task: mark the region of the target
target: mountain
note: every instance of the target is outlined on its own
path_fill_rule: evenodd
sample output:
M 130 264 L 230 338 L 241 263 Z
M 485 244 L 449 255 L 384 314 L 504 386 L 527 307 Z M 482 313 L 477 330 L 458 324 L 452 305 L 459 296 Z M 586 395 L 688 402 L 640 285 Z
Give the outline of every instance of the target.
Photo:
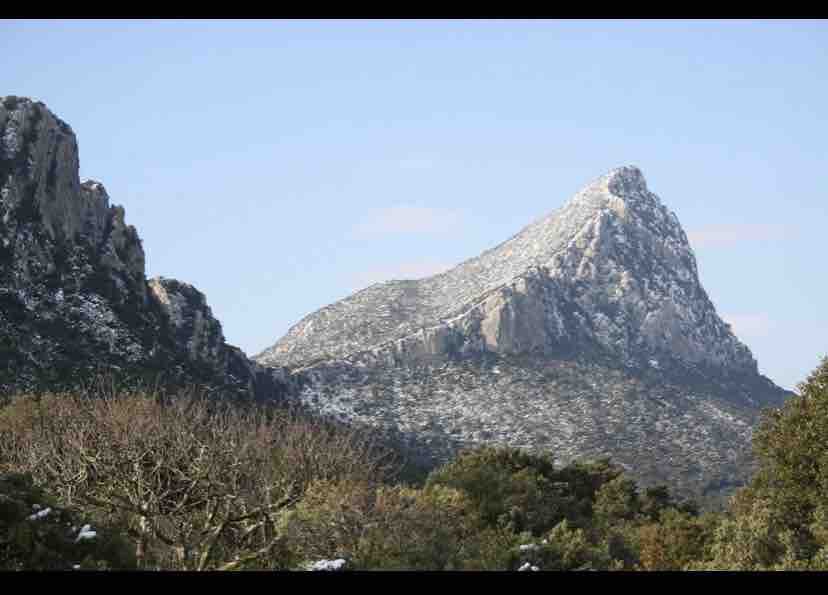
M 0 98 L 0 394 L 32 389 L 70 387 L 106 371 L 178 385 L 196 383 L 213 392 L 246 398 L 287 400 L 355 425 L 370 427 L 428 467 L 445 460 L 462 447 L 493 443 L 550 451 L 561 461 L 609 456 L 646 484 L 666 482 L 680 493 L 704 496 L 723 492 L 750 476 L 750 436 L 761 408 L 777 406 L 789 395 L 759 373 L 755 359 L 718 314 L 698 279 L 695 257 L 677 219 L 648 188 L 641 172 L 633 167 L 618 168 L 588 185 L 559 210 L 535 222 L 504 243 L 438 276 L 377 284 L 305 317 L 272 347 L 251 360 L 228 343 L 202 292 L 183 282 L 166 278 L 147 279 L 141 239 L 99 181 L 79 179 L 77 138 L 70 127 L 38 101 L 11 96 Z
M 426 465 L 444 460 L 460 448 L 491 443 L 550 451 L 562 461 L 609 456 L 647 484 L 666 482 L 679 492 L 699 496 L 718 493 L 742 482 L 750 473 L 750 435 L 761 408 L 778 406 L 789 394 L 758 373 L 756 360 L 721 318 L 699 281 L 695 257 L 677 217 L 648 188 L 640 169 L 621 166 L 589 184 L 560 209 L 535 222 L 504 243 L 441 274 L 419 280 L 398 280 L 377 284 L 304 317 L 271 347 L 253 358 L 262 365 L 284 367 L 303 384 L 298 399 L 307 406 L 349 422 L 372 427 L 399 442 Z
M 241 350 L 225 343 L 221 325 L 213 316 L 204 295 L 190 285 L 169 278 L 146 279 L 143 247 L 134 227 L 126 224 L 124 208 L 111 205 L 108 193 L 101 182 L 79 179 L 78 143 L 72 128 L 39 102 L 8 95 L 0 99 L 0 394 L 43 387 L 52 388 L 75 385 L 103 371 L 116 371 L 125 376 L 149 379 L 161 378 L 171 384 L 197 383 L 208 389 L 242 397 L 275 398 L 286 390 L 278 371 L 265 369 L 249 360 Z

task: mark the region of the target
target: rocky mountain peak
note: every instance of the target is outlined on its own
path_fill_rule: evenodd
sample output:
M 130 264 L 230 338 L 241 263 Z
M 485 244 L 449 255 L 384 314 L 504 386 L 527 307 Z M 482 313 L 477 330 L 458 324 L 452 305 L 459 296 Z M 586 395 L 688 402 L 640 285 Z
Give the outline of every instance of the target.
M 639 202 L 644 199 L 660 204 L 658 198 L 649 192 L 645 178 L 641 170 L 635 166 L 629 165 L 615 168 L 584 186 L 571 200 L 576 202 L 588 196 L 602 195 L 626 201 Z
M 194 362 L 206 362 L 218 360 L 224 347 L 224 338 L 220 322 L 214 317 L 204 294 L 191 285 L 177 280 L 160 277 L 149 280 L 148 286 L 153 297 L 161 306 L 173 330 L 178 344 L 185 346 L 187 357 Z
M 632 165 L 617 167 L 606 174 L 608 191 L 613 194 L 622 198 L 648 193 L 647 184 L 642 171 L 636 166 Z
M 611 228 L 614 233 L 602 233 L 597 239 L 602 242 L 624 243 L 629 235 L 641 235 L 642 230 L 649 232 L 657 240 L 668 240 L 683 251 L 695 275 L 695 259 L 676 215 L 665 206 L 657 195 L 648 189 L 646 180 L 640 169 L 634 166 L 625 166 L 614 169 L 590 183 L 572 197 L 562 208 L 543 219 L 541 223 L 556 225 L 558 233 L 568 228 L 570 240 L 588 233 L 596 226 L 607 231 Z
M 655 361 L 682 366 L 755 373 L 757 363 L 719 317 L 698 279 L 695 257 L 677 218 L 648 187 L 640 169 L 630 166 L 612 170 L 587 185 L 559 209 L 533 223 L 502 244 L 439 275 L 416 281 L 396 281 L 375 285 L 306 317 L 291 329 L 285 337 L 256 358 L 260 363 L 303 367 L 319 360 L 345 358 L 375 361 L 455 357 L 479 352 L 524 353 L 599 352 L 635 368 Z
M 127 223 L 124 207 L 112 204 L 104 184 L 96 180 L 79 180 L 78 142 L 72 129 L 42 103 L 10 95 L 0 99 L 0 337 L 0 390 L 25 389 L 68 381 L 74 382 L 103 370 L 120 370 L 143 375 L 161 373 L 169 380 L 206 385 L 235 394 L 271 398 L 281 394 L 278 378 L 249 361 L 241 351 L 225 343 L 220 324 L 213 316 L 203 294 L 190 285 L 171 279 L 156 279 L 146 283 L 144 250 L 136 229 Z
M 699 281 L 695 257 L 676 215 L 650 190 L 640 169 L 630 166 L 617 168 L 587 184 L 560 208 L 535 221 L 501 244 L 440 274 L 428 278 L 378 283 L 304 317 L 270 348 L 253 358 L 261 364 L 285 366 L 303 382 L 298 398 L 305 406 L 347 422 L 370 427 L 403 445 L 426 464 L 444 461 L 459 449 L 489 443 L 544 450 L 560 460 L 609 456 L 645 483 L 668 483 L 680 492 L 706 495 L 730 489 L 750 473 L 750 433 L 762 406 L 780 404 L 787 394 L 757 372 L 756 361 L 719 315 Z
M 748 474 L 750 433 L 762 405 L 778 405 L 787 394 L 757 372 L 755 359 L 721 319 L 699 282 L 694 254 L 676 216 L 648 188 L 640 169 L 621 166 L 588 184 L 559 209 L 534 222 L 501 244 L 437 276 L 376 284 L 306 316 L 253 362 L 227 342 L 203 294 L 185 282 L 162 278 L 146 280 L 142 242 L 101 182 L 79 179 L 77 140 L 71 128 L 39 102 L 11 96 L 0 99 L 0 392 L 59 386 L 109 369 L 162 375 L 166 382 L 200 385 L 220 393 L 268 399 L 288 398 L 349 423 L 369 426 L 433 463 L 459 448 L 494 443 L 548 451 L 561 460 L 610 456 L 646 483 L 667 482 L 685 492 L 705 492 L 729 487 Z

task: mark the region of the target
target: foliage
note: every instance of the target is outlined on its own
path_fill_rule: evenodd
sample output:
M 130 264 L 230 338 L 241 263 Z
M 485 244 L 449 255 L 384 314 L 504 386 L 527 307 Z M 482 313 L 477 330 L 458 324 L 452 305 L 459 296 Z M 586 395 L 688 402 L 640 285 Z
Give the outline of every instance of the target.
M 487 447 L 463 453 L 454 460 L 431 474 L 426 482 L 428 486 L 443 485 L 464 491 L 471 499 L 484 523 L 491 527 L 506 527 L 517 533 L 526 531 L 536 536 L 549 530 L 564 519 L 579 520 L 591 507 L 595 486 L 605 479 L 606 469 L 583 468 L 559 470 L 549 456 L 531 454 L 517 449 L 495 448 Z
M 615 566 L 604 544 L 594 542 L 584 529 L 573 527 L 567 520 L 563 520 L 550 531 L 543 536 L 539 543 L 524 544 L 525 549 L 520 558 L 520 562 L 529 564 L 543 570 L 587 570 L 608 569 Z M 529 540 L 527 534 L 523 541 Z
M 713 534 L 720 520 L 717 516 L 710 514 L 699 517 L 684 511 L 671 508 L 665 510 L 656 521 L 645 524 L 639 528 L 638 542 L 640 550 L 640 568 L 644 570 L 683 570 L 691 568 L 695 565 L 703 564 L 710 559 L 710 550 Z
M 165 400 L 155 394 L 141 392 L 109 393 L 102 391 L 96 394 L 49 394 L 19 397 L 0 412 L 0 470 L 30 473 L 39 485 L 49 486 L 60 502 L 123 525 L 134 544 L 139 568 L 210 569 L 260 567 L 280 567 L 281 536 L 277 527 L 281 512 L 298 499 L 311 480 L 345 477 L 367 478 L 383 475 L 384 462 L 377 460 L 369 444 L 352 433 L 339 432 L 283 412 L 210 401 L 192 393 Z
M 89 519 L 81 516 L 75 511 L 58 507 L 52 498 L 36 487 L 30 476 L 15 474 L 0 475 L 0 570 L 18 570 L 121 569 L 133 568 L 135 563 L 129 543 L 119 534 L 122 528 L 94 523 L 94 537 L 82 539 L 80 530 Z
M 828 496 L 828 358 L 823 358 L 820 365 L 799 388 L 800 394 L 790 398 L 781 408 L 767 411 L 754 436 L 754 449 L 760 465 L 750 485 L 740 491 L 731 503 L 730 512 L 716 530 L 712 559 L 708 567 L 748 570 L 824 568 L 828 543 L 825 521 Z
M 516 540 L 508 532 L 484 528 L 467 496 L 458 490 L 439 485 L 418 489 L 346 480 L 342 482 L 316 482 L 286 520 L 287 543 L 298 555 L 298 560 L 346 558 L 354 569 L 417 570 L 498 569 L 509 564 Z
M 466 492 L 485 526 L 507 530 L 521 536 L 522 542 L 534 542 L 531 548 L 526 548 L 520 562 L 551 570 L 640 568 L 639 526 L 657 521 L 667 510 L 693 519 L 696 514 L 693 504 L 675 502 L 664 486 L 650 487 L 641 492 L 635 483 L 607 460 L 577 463 L 561 467 L 555 465 L 550 457 L 530 454 L 516 449 L 483 448 L 461 454 L 458 458 L 432 473 L 427 482 L 428 486 L 444 485 Z
M 399 482 L 399 469 L 362 434 L 282 409 L 206 398 L 193 392 L 174 395 L 102 386 L 85 392 L 17 396 L 0 399 L 0 483 L 0 568 L 68 569 L 79 563 L 85 568 L 204 569 L 300 569 L 317 560 L 346 559 L 348 569 L 448 570 L 453 569 L 634 570 L 782 570 L 828 569 L 828 357 L 781 409 L 768 411 L 753 438 L 759 467 L 750 485 L 735 493 L 726 512 L 700 514 L 695 503 L 677 501 L 665 486 L 640 487 L 607 459 L 557 466 L 550 455 L 505 448 L 484 448 L 463 452 L 414 487 Z M 96 541 L 80 542 L 66 528 L 92 522 L 100 532 Z M 42 519 L 33 516 L 34 504 L 53 509 Z

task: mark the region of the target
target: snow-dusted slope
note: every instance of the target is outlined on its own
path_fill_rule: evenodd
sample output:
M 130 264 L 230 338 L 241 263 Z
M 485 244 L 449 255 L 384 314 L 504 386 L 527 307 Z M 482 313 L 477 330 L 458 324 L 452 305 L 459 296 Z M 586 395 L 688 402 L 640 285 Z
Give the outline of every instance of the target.
M 650 191 L 637 167 L 615 169 L 587 186 L 559 210 L 525 228 L 510 240 L 444 273 L 418 281 L 393 281 L 373 286 L 305 317 L 272 347 L 255 357 L 262 364 L 300 366 L 323 359 L 352 357 L 366 351 L 404 361 L 412 354 L 434 356 L 487 350 L 502 353 L 543 352 L 552 353 L 592 343 L 623 361 L 642 364 L 652 359 L 680 360 L 686 363 L 756 373 L 756 361 L 718 315 L 699 282 L 694 255 L 675 215 Z
M 780 404 L 786 393 L 758 374 L 756 360 L 720 317 L 699 281 L 695 257 L 677 218 L 648 188 L 640 169 L 621 166 L 589 184 L 560 209 L 535 222 L 504 243 L 444 273 L 426 279 L 380 283 L 306 316 L 273 346 L 254 358 L 263 365 L 286 366 L 307 383 L 300 399 L 312 408 L 398 435 L 424 458 L 443 458 L 460 446 L 486 442 L 555 450 L 566 458 L 607 454 L 633 465 L 638 460 L 642 480 L 668 478 L 685 489 L 728 484 L 727 474 L 748 464 L 750 430 L 761 406 Z M 548 370 L 562 370 L 567 381 L 561 385 Z M 697 468 L 698 478 L 687 477 L 682 468 Z
M 48 110 L 43 103 L 11 96 L 0 98 L 0 393 L 43 386 L 51 388 L 84 381 L 99 372 L 118 370 L 129 375 L 154 376 L 160 373 L 167 382 L 194 382 L 227 392 L 268 397 L 278 391 L 272 374 L 248 360 L 240 350 L 225 343 L 220 323 L 214 318 L 204 296 L 190 285 L 167 279 L 146 280 L 143 249 L 135 228 L 126 224 L 123 207 L 111 206 L 108 194 L 101 182 L 79 180 L 78 144 L 72 128 Z

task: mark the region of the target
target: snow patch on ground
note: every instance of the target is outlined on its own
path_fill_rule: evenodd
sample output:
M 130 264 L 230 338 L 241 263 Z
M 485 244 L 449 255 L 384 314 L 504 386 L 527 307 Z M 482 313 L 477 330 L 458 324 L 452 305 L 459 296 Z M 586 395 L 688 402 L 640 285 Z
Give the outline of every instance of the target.
M 340 559 L 329 560 L 323 559 L 308 565 L 307 569 L 310 571 L 338 571 L 343 569 L 347 563 L 345 559 L 339 558 Z
M 97 532 L 92 529 L 91 525 L 87 524 L 82 527 L 80 532 L 75 540 L 76 543 L 82 540 L 86 540 L 96 538 Z
M 29 516 L 28 519 L 31 520 L 39 520 L 44 518 L 48 516 L 52 512 L 52 508 L 46 508 Z

